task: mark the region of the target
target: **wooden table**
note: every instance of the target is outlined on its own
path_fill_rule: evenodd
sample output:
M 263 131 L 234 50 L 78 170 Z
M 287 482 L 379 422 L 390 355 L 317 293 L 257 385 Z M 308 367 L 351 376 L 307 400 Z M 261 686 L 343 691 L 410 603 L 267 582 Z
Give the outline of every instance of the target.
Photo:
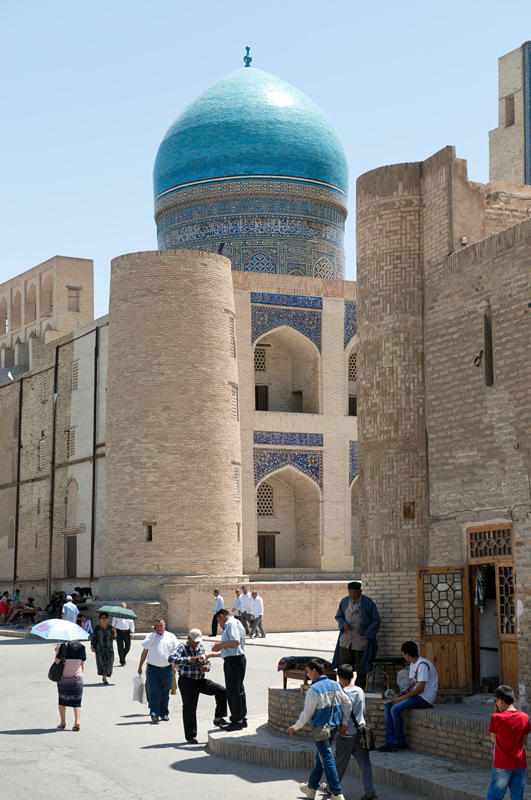
M 19 614 L 20 612 L 20 619 L 22 623 L 25 615 L 26 616 L 28 615 L 33 616 L 35 625 L 37 624 L 39 619 L 38 613 L 38 609 L 34 608 L 35 609 L 29 608 L 21 608 Z

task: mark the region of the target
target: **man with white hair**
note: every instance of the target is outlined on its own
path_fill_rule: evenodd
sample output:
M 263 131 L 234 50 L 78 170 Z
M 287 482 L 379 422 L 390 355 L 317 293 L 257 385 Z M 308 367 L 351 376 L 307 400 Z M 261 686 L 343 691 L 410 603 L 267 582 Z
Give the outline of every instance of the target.
M 266 634 L 263 626 L 264 606 L 262 599 L 256 590 L 252 590 L 251 592 L 253 600 L 252 606 L 253 620 L 251 631 L 251 638 L 258 637 L 257 629 L 259 628 L 261 633 L 259 638 L 266 638 Z
M 131 619 L 125 619 L 117 617 L 113 617 L 111 622 L 117 641 L 117 645 L 120 663 L 122 667 L 126 666 L 126 657 L 130 650 L 132 637 L 135 631 L 134 621 Z M 124 609 L 128 607 L 125 602 L 120 604 Z
M 75 604 L 73 603 L 73 599 L 71 595 L 67 595 L 66 599 L 66 603 L 62 606 L 62 619 L 71 622 L 75 624 L 77 620 L 79 614 L 79 610 Z
M 240 609 L 241 613 L 239 619 L 245 630 L 246 635 L 250 635 L 250 630 L 253 620 L 252 608 L 253 600 L 247 586 L 243 584 L 242 589 L 242 594 L 240 598 Z

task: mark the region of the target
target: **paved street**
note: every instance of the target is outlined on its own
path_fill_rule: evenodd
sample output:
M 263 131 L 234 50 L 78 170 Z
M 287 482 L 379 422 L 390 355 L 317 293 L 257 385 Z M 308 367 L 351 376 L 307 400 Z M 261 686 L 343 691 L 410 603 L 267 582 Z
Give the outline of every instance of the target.
M 134 640 L 127 667 L 115 669 L 110 687 L 104 687 L 97 676 L 94 655 L 88 652 L 80 733 L 72 733 L 73 711 L 67 710 L 67 731 L 58 731 L 57 688 L 46 676 L 53 657 L 53 645 L 36 639 L 12 639 L 0 637 L 0 657 L 2 680 L 0 707 L 0 774 L 2 778 L 2 796 L 20 799 L 53 800 L 64 797 L 94 798 L 172 800 L 176 794 L 208 800 L 221 797 L 239 800 L 252 796 L 253 800 L 287 800 L 301 797 L 297 784 L 307 779 L 307 771 L 298 773 L 247 764 L 210 755 L 205 749 L 208 730 L 212 728 L 213 698 L 200 698 L 198 712 L 200 745 L 188 746 L 183 738 L 180 695 L 170 696 L 170 722 L 150 725 L 146 707 L 132 701 L 132 679 L 136 672 L 141 649 L 140 641 Z M 267 711 L 267 686 L 282 686 L 281 674 L 275 671 L 280 656 L 300 653 L 274 646 L 274 639 L 269 637 L 258 645 L 248 645 L 248 668 L 246 684 L 250 718 L 263 716 Z M 379 800 L 412 800 L 418 796 L 377 784 Z M 361 781 L 349 775 L 343 783 L 347 800 L 353 800 L 363 794 Z M 215 659 L 210 677 L 223 683 L 222 664 Z M 331 645 L 323 641 L 323 657 Z M 300 642 L 304 634 L 294 634 L 292 638 Z

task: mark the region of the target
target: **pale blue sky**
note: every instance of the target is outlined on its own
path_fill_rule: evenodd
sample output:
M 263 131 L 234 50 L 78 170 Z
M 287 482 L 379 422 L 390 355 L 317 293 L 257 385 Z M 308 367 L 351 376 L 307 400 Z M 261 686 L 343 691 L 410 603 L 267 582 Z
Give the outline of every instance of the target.
M 87 3 L 40 0 L 0 0 L 0 68 L 3 78 L 1 127 L 2 179 L 0 250 L 0 283 L 56 254 L 95 259 L 96 317 L 107 313 L 110 259 L 126 252 L 156 249 L 151 173 L 158 145 L 173 119 L 199 92 L 242 64 L 246 45 L 251 46 L 252 65 L 275 74 L 309 95 L 333 121 L 344 143 L 350 165 L 351 215 L 347 224 L 347 278 L 355 278 L 355 179 L 364 171 L 390 163 L 421 160 L 448 144 L 456 144 L 458 157 L 467 158 L 471 180 L 488 180 L 488 131 L 497 126 L 497 58 L 531 38 L 531 5 L 530 0 L 421 2 L 388 2 L 271 0 L 267 2 L 195 2 L 97 0 Z

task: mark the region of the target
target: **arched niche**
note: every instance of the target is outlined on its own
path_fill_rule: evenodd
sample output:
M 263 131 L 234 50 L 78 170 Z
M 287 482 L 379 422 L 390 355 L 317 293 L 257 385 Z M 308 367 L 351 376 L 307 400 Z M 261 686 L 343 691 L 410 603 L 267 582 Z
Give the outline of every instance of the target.
M 51 315 L 53 311 L 53 281 L 52 276 L 48 275 L 42 285 L 40 296 L 40 316 L 42 317 Z
M 33 323 L 36 319 L 36 288 L 34 283 L 32 283 L 26 288 L 25 305 L 25 324 Z
M 319 366 L 320 358 L 318 350 L 312 342 L 293 328 L 282 326 L 262 336 L 255 344 L 255 351 L 259 349 L 264 350 L 265 369 L 257 370 L 257 362 L 255 358 L 255 385 L 256 409 L 277 412 L 320 414 L 320 371 Z
M 11 310 L 11 331 L 16 330 L 21 327 L 21 293 L 17 290 L 13 298 Z

